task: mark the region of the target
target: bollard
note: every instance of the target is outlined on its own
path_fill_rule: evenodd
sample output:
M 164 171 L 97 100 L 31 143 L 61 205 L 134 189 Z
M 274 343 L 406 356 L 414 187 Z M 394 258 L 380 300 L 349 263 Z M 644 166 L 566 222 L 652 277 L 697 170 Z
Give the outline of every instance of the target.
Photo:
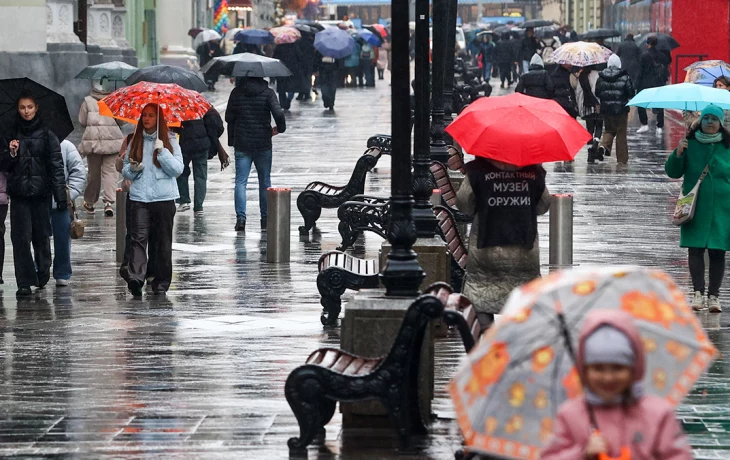
M 287 188 L 267 188 L 267 263 L 286 263 L 290 262 L 290 238 L 291 230 L 290 226 L 291 214 L 291 189 Z
M 442 204 L 441 201 L 441 190 L 437 188 L 432 190 L 431 201 L 432 206 L 437 206 Z
M 551 196 L 551 200 L 549 224 L 549 264 L 552 266 L 562 267 L 571 266 L 573 263 L 573 195 L 567 194 L 557 194 Z
M 126 203 L 128 192 L 122 191 L 121 189 L 117 189 L 116 194 L 116 259 L 117 263 L 122 263 L 124 258 L 124 253 L 126 245 Z

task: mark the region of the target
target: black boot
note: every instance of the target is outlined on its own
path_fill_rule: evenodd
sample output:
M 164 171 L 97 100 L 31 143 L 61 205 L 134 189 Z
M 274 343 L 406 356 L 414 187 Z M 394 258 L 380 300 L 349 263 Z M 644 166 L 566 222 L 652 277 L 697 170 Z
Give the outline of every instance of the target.
M 245 232 L 245 230 L 246 220 L 244 219 L 238 218 L 235 227 L 235 231 L 240 231 Z
M 601 146 L 600 145 L 597 149 L 596 158 L 597 159 L 602 162 L 603 160 L 604 162 L 604 155 L 606 152 L 606 151 L 605 147 Z
M 24 286 L 23 287 L 19 287 L 19 288 L 16 293 L 16 296 L 22 296 L 20 297 L 30 296 L 32 293 L 30 287 Z
M 261 229 L 264 231 L 268 230 L 267 229 L 267 217 L 262 217 L 261 220 Z
M 135 298 L 142 297 L 142 283 L 136 280 L 131 279 L 128 283 L 128 288 L 130 292 Z
M 590 164 L 594 164 L 596 158 L 593 147 L 589 147 L 588 151 L 588 155 L 587 162 Z

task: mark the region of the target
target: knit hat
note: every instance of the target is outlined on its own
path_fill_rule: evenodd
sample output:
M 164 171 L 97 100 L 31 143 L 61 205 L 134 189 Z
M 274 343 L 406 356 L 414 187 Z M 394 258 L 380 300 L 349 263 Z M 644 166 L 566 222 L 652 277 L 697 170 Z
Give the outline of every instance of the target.
M 535 65 L 537 65 L 541 67 L 544 67 L 544 63 L 542 59 L 538 54 L 534 54 L 530 61 L 530 66 Z
M 619 56 L 615 54 L 614 54 L 610 56 L 610 57 L 607 64 L 608 67 L 618 68 L 620 69 L 622 65 L 622 64 L 621 60 Z
M 617 329 L 609 325 L 604 325 L 599 327 L 585 340 L 583 350 L 583 364 L 588 365 L 602 363 L 618 364 L 628 366 L 634 366 L 635 356 L 630 340 L 624 333 Z
M 724 110 L 719 107 L 713 104 L 709 104 L 702 110 L 701 114 L 701 118 L 708 114 L 714 115 L 719 119 L 722 124 L 724 120 Z

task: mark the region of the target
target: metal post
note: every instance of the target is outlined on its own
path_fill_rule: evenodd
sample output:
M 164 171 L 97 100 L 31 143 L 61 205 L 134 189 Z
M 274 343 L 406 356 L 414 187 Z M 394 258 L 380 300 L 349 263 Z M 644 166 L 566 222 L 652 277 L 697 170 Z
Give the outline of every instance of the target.
M 431 199 L 430 199 L 432 206 L 436 206 L 441 205 L 441 190 L 437 188 L 432 190 Z
M 392 136 L 391 172 L 391 217 L 387 233 L 391 248 L 387 256 L 386 265 L 381 276 L 381 280 L 386 289 L 386 296 L 405 296 L 412 297 L 418 295 L 420 285 L 425 275 L 412 248 L 417 236 L 412 214 L 413 200 L 412 189 L 410 127 L 410 101 L 402 94 L 409 94 L 410 80 L 409 61 L 409 28 L 408 24 L 409 8 L 408 0 L 392 0 L 392 99 L 391 122 Z
M 291 206 L 291 188 L 267 188 L 267 236 L 266 240 L 267 246 L 267 263 L 286 263 L 290 262 Z
M 415 203 L 413 210 L 413 217 L 419 238 L 433 238 L 436 231 L 437 222 L 433 214 L 430 198 L 434 185 L 429 168 L 430 162 L 430 141 L 429 134 L 430 128 L 429 105 L 429 62 L 428 58 L 429 44 L 429 0 L 416 0 L 415 63 L 415 83 L 414 87 L 415 95 L 414 148 L 413 159 L 413 192 Z
M 446 50 L 444 64 L 445 68 L 444 81 L 444 128 L 448 127 L 453 120 L 452 115 L 454 111 L 453 102 L 453 93 L 455 76 L 454 72 L 454 68 L 456 45 L 456 30 L 458 11 L 458 0 L 448 0 L 448 18 L 446 26 Z M 451 145 L 455 142 L 448 133 L 444 132 L 444 139 L 447 144 Z
M 552 266 L 564 267 L 573 265 L 573 195 L 567 194 L 557 194 L 551 196 L 551 200 L 549 224 L 549 264 Z
M 124 259 L 124 254 L 126 247 L 126 208 L 128 192 L 118 189 L 116 192 L 116 259 L 117 263 L 122 263 Z
M 446 34 L 448 7 L 446 0 L 441 0 L 433 2 L 433 37 L 431 46 L 432 54 L 432 95 L 430 159 L 440 161 L 446 164 L 448 160 L 447 146 L 444 139 L 444 74 L 445 68 L 444 64 L 446 51 Z

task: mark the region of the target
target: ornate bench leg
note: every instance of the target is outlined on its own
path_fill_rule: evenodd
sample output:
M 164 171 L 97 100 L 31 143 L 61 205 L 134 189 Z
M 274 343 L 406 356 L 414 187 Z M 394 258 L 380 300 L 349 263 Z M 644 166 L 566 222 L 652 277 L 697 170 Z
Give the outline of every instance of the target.
M 302 191 L 297 198 L 297 207 L 301 214 L 304 220 L 304 225 L 299 227 L 300 233 L 308 233 L 315 225 L 321 214 L 322 209 L 319 197 L 314 192 L 308 191 Z
M 300 436 L 290 438 L 287 443 L 290 450 L 305 450 L 308 445 L 312 443 L 315 437 L 322 434 L 325 424 L 330 420 L 325 417 L 329 414 L 329 419 L 333 415 L 335 402 L 325 399 L 323 395 L 324 389 L 320 381 L 321 377 L 313 366 L 304 366 L 294 370 L 287 379 L 285 386 L 285 396 L 300 426 Z
M 461 293 L 465 274 L 465 272 L 457 262 L 452 258 L 451 273 L 451 285 L 455 293 Z
M 341 310 L 341 297 L 346 288 L 346 282 L 345 275 L 342 270 L 337 267 L 331 267 L 322 271 L 317 278 L 317 285 L 321 298 L 321 304 L 324 309 L 321 318 L 322 325 L 335 325 Z M 325 310 L 327 314 L 325 318 Z
M 354 244 L 358 237 L 360 232 L 346 221 L 341 221 L 338 225 L 338 230 L 342 238 L 342 242 L 341 246 L 336 249 L 340 251 L 345 251 Z

